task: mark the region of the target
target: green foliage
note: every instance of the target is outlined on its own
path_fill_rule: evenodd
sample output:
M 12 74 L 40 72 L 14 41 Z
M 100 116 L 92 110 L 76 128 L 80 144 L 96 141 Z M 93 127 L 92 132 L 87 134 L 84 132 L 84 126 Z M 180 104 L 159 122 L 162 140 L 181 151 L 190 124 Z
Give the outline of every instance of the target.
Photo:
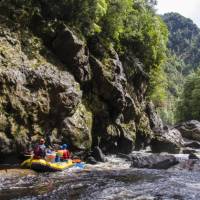
M 89 36 L 95 34 L 95 33 L 99 33 L 102 31 L 102 27 L 100 26 L 100 22 L 102 18 L 106 15 L 108 8 L 108 4 L 107 0 L 80 0 L 77 2 L 78 1 L 73 1 L 73 3 L 71 3 L 71 8 L 75 10 L 77 8 L 77 4 L 79 5 L 78 7 L 80 10 L 75 11 L 69 20 L 76 24 L 76 26 L 80 27 L 80 28 L 85 34 Z
M 193 74 L 189 75 L 184 85 L 184 88 L 183 93 L 179 102 L 178 101 L 177 110 L 177 117 L 179 121 L 197 119 L 195 120 L 200 120 L 200 113 L 199 109 L 200 103 L 200 71 L 195 72 L 197 73 L 191 73 Z
M 168 37 L 168 32 L 166 27 L 162 20 L 149 8 L 149 4 L 145 3 L 147 1 L 139 0 L 133 6 L 133 8 L 130 14 L 126 19 L 125 24 L 125 28 L 126 27 L 122 36 L 122 40 L 125 41 L 125 45 L 127 45 L 144 64 L 148 72 L 152 67 L 158 67 L 162 62 L 165 56 L 166 46 L 167 41 Z
M 164 107 L 165 102 L 167 97 L 166 90 L 167 86 L 166 77 L 163 68 L 159 67 L 156 69 L 151 70 L 150 75 L 150 97 L 151 99 L 154 103 L 156 107 Z
M 165 72 L 167 75 L 167 80 L 168 88 L 167 88 L 169 95 L 171 95 L 175 97 L 179 97 L 182 91 L 182 86 L 184 83 L 183 69 L 184 67 L 184 61 L 176 57 L 178 56 L 174 55 L 170 54 L 172 53 L 168 53 L 166 62 L 164 68 L 165 68 Z
M 200 45 L 199 40 L 200 42 L 200 31 L 198 27 L 193 23 L 191 19 L 186 18 L 177 13 L 168 13 L 163 16 L 163 19 L 166 23 L 168 27 L 170 33 L 168 46 L 172 53 L 174 54 L 184 62 L 183 69 L 183 73 L 186 75 L 190 74 L 192 70 L 197 68 L 200 64 L 200 51 L 199 49 Z
M 176 122 L 176 106 L 179 98 L 182 92 L 182 87 L 184 83 L 184 76 L 182 75 L 183 65 L 184 67 L 184 62 L 178 58 L 177 57 L 176 55 L 172 55 L 171 53 L 168 53 L 167 57 L 166 62 L 164 65 L 164 69 L 166 76 L 166 78 L 165 83 L 167 87 L 166 90 L 166 98 L 164 101 L 164 105 L 161 110 L 160 108 L 158 111 L 160 113 L 161 117 L 166 124 L 175 124 Z
M 107 12 L 105 16 L 102 20 L 102 31 L 104 36 L 107 37 L 108 37 L 114 40 L 119 40 L 121 34 L 125 32 L 126 28 L 125 26 L 127 18 L 130 16 L 133 9 L 133 5 L 134 1 L 132 0 L 123 0 L 125 1 L 117 0 L 108 0 L 108 8 Z
M 167 75 L 167 99 L 164 108 L 161 110 L 159 112 L 166 123 L 173 124 L 181 120 L 192 119 L 191 113 L 188 113 L 186 104 L 188 104 L 186 98 L 187 94 L 188 94 L 188 98 L 191 98 L 191 93 L 190 96 L 187 92 L 188 85 L 190 81 L 188 79 L 183 92 L 183 86 L 186 80 L 187 75 L 192 73 L 196 69 L 200 66 L 200 58 L 199 49 L 200 35 L 200 31 L 196 25 L 191 20 L 184 17 L 177 13 L 169 13 L 162 16 L 168 27 L 169 31 L 169 40 L 168 44 L 169 50 L 167 57 L 167 61 L 164 67 Z M 190 108 L 192 106 L 190 103 Z M 191 103 L 195 103 L 194 101 Z
M 166 78 L 165 73 L 163 68 L 163 64 L 165 61 L 166 49 L 166 45 L 168 36 L 168 32 L 165 26 L 161 20 L 157 17 L 154 22 L 155 23 L 154 27 L 153 25 L 149 27 L 149 30 L 146 30 L 149 34 L 145 41 L 145 48 L 143 58 L 146 64 L 146 65 L 150 67 L 149 72 L 150 70 L 150 89 L 149 91 L 151 100 L 158 106 L 163 106 L 163 104 L 166 98 Z M 147 55 L 149 56 L 144 56 Z
M 160 17 L 156 15 L 151 6 L 148 2 L 143 0 L 135 1 L 132 10 L 126 19 L 125 23 L 126 27 L 122 35 L 121 34 L 122 45 L 126 47 L 125 54 L 129 51 L 132 51 L 137 58 L 138 58 L 140 62 L 144 64 L 145 72 L 150 75 L 150 79 L 149 96 L 152 101 L 158 106 L 162 105 L 166 97 L 166 93 L 165 74 L 163 69 L 163 65 L 162 65 L 165 60 L 166 50 L 166 45 L 168 38 L 168 31 L 166 26 L 163 22 Z

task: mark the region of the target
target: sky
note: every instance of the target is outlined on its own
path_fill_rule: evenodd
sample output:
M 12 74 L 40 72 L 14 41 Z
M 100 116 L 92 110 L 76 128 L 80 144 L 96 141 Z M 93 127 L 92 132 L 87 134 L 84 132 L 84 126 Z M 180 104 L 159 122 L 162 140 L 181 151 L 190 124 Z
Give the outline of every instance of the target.
M 200 0 L 156 0 L 158 1 L 158 5 L 156 6 L 158 15 L 159 14 L 163 14 L 169 12 L 177 12 L 184 16 L 193 20 L 195 24 L 197 24 L 199 28 L 200 26 Z

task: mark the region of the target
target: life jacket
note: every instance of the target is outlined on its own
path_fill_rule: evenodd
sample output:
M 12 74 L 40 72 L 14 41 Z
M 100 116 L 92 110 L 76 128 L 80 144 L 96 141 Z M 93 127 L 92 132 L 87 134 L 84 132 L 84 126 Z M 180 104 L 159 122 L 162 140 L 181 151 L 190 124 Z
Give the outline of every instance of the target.
M 63 149 L 63 154 L 62 159 L 65 160 L 70 158 L 71 156 L 69 150 L 65 149 L 64 151 Z
M 66 149 L 62 150 L 58 150 L 56 154 L 57 159 L 58 157 L 62 160 L 65 160 L 70 159 L 71 156 L 69 150 Z

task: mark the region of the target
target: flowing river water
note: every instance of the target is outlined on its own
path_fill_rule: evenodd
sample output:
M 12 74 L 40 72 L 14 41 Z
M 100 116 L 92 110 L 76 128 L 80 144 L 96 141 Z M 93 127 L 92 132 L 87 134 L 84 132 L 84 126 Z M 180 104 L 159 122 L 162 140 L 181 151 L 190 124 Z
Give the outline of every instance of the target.
M 131 163 L 126 161 L 123 159 L 112 156 L 107 157 L 108 162 L 95 165 L 87 165 L 84 169 L 74 168 L 68 169 L 62 172 L 50 173 L 21 173 L 24 171 L 18 169 L 19 172 L 12 175 L 0 175 L 0 200 L 20 199 L 27 200 L 31 199 L 35 200 L 40 199 L 60 200 L 64 199 L 75 200 L 123 200 L 127 199 L 146 200 L 169 200 L 173 199 L 182 200 L 188 200 L 192 199 L 196 200 L 200 199 L 200 173 L 196 172 L 167 170 L 135 169 L 130 167 Z

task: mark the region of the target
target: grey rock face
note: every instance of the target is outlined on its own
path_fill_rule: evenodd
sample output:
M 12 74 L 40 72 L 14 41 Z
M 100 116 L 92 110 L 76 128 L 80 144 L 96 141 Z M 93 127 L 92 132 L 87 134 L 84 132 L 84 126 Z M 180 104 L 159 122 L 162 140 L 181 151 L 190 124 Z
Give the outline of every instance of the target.
M 200 155 L 197 153 L 190 153 L 188 157 L 190 158 L 188 159 L 192 159 L 199 160 L 200 159 Z
M 101 145 L 103 145 L 107 151 L 114 152 L 125 152 L 130 153 L 134 147 L 135 137 L 135 124 L 134 120 L 135 114 L 135 107 L 133 99 L 129 95 L 126 90 L 127 85 L 127 81 L 125 76 L 121 62 L 120 62 L 117 54 L 115 53 L 112 58 L 109 59 L 107 64 L 104 64 L 93 56 L 90 57 L 90 64 L 92 69 L 93 75 L 93 86 L 95 89 L 96 96 L 107 106 L 102 106 L 103 110 L 94 109 L 94 115 L 95 121 L 94 126 L 97 132 L 101 132 L 105 133 L 97 136 L 101 138 Z
M 121 62 L 118 60 L 110 59 L 109 62 L 109 66 L 107 66 L 100 62 L 100 61 L 93 57 L 92 56 L 90 60 L 92 68 L 95 82 L 95 85 L 98 91 L 99 96 L 100 96 L 112 107 L 114 114 L 118 115 L 123 112 L 123 111 L 126 107 L 127 106 L 125 96 L 126 98 L 126 89 L 125 91 L 126 85 L 126 81 L 125 76 L 124 76 Z M 130 102 L 128 106 L 133 106 Z
M 96 41 L 91 45 L 79 37 L 62 22 L 56 25 L 56 21 L 49 26 L 41 16 L 39 16 L 38 26 L 34 33 L 37 37 L 28 31 L 6 28 L 1 25 L 0 28 L 0 43 L 2 51 L 0 58 L 0 131 L 0 153 L 5 154 L 22 151 L 41 137 L 45 137 L 48 144 L 67 142 L 72 148 L 83 151 L 87 151 L 93 146 L 100 146 L 103 151 L 130 153 L 135 147 L 136 137 L 143 139 L 137 142 L 146 144 L 152 136 L 148 117 L 145 112 L 145 101 L 144 97 L 147 86 L 147 78 L 138 67 L 139 73 L 135 73 L 128 77 L 124 65 L 115 50 L 111 47 L 106 45 L 101 41 Z M 131 65 L 132 60 L 126 65 L 130 64 L 129 69 L 136 69 Z M 75 80 L 79 81 L 79 85 Z
M 26 110 L 31 109 L 38 108 L 38 115 L 43 114 L 56 114 L 61 113 L 65 116 L 72 115 L 75 111 L 78 104 L 80 103 L 82 94 L 81 93 L 78 83 L 75 82 L 72 76 L 68 73 L 59 71 L 48 66 L 44 66 L 35 70 L 27 68 L 13 69 L 2 69 L 0 75 L 0 82 L 3 88 L 0 92 L 5 97 L 9 98 L 11 103 L 10 108 L 16 110 L 20 105 Z M 15 100 L 20 101 L 15 103 Z M 5 87 L 9 87 L 9 89 Z M 21 105 L 20 104 L 21 99 Z
M 152 102 L 150 102 L 147 104 L 147 108 L 146 110 L 148 111 L 146 111 L 149 117 L 150 123 L 150 127 L 151 125 L 152 130 L 154 130 L 158 132 L 158 131 L 162 131 L 163 129 L 163 123 L 161 119 L 158 114 L 157 114 L 154 106 Z
M 58 57 L 68 68 L 72 67 L 71 71 L 83 87 L 85 81 L 91 79 L 88 86 L 89 91 L 84 89 L 85 95 L 86 96 L 90 93 L 90 99 L 91 105 L 89 106 L 93 113 L 93 124 L 92 128 L 93 132 L 92 139 L 93 137 L 93 145 L 100 145 L 104 151 L 115 152 L 129 153 L 134 149 L 135 145 L 136 134 L 138 135 L 142 135 L 146 144 L 152 134 L 147 116 L 141 112 L 143 111 L 139 103 L 136 105 L 133 95 L 130 95 L 127 88 L 128 84 L 126 76 L 124 72 L 124 67 L 121 62 L 118 55 L 114 49 L 106 47 L 99 39 L 89 43 L 90 55 L 89 54 L 85 44 L 69 29 L 65 28 L 64 30 L 58 33 L 56 39 L 53 41 L 52 46 L 54 51 Z M 105 55 L 108 55 L 105 60 Z
M 79 88 L 79 84 L 74 79 L 68 72 L 63 72 L 49 66 L 42 66 L 36 69 L 25 68 L 0 69 L 0 80 L 1 86 L 0 90 L 1 98 L 1 123 L 0 127 L 1 131 L 0 138 L 0 153 L 9 153 L 24 150 L 31 142 L 35 142 L 41 136 L 49 138 L 50 142 L 55 142 L 53 138 L 58 141 L 60 137 L 60 142 L 64 141 L 68 141 L 72 146 L 77 147 L 86 142 L 85 149 L 91 148 L 91 121 L 92 116 L 90 114 L 81 103 L 82 94 Z M 67 122 L 67 125 L 60 129 L 62 122 Z M 64 135 L 64 129 L 68 131 Z
M 65 29 L 58 33 L 56 38 L 55 39 L 52 44 L 53 49 L 55 53 L 59 58 L 66 66 L 69 70 L 71 70 L 74 75 L 78 81 L 82 82 L 90 80 L 91 76 L 90 68 L 89 63 L 89 52 L 86 46 L 83 41 L 80 40 L 72 31 L 67 28 L 65 28 Z

